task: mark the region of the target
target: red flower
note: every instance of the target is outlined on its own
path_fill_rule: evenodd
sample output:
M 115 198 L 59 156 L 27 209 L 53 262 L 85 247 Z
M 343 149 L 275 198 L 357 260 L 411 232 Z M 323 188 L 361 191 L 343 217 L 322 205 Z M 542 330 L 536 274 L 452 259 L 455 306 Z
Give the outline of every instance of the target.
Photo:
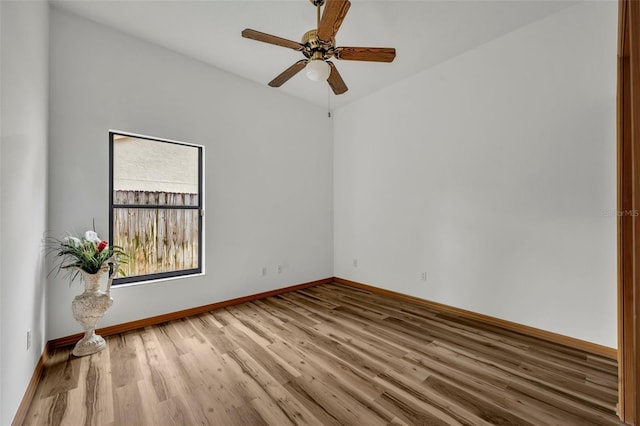
M 98 252 L 102 252 L 104 249 L 108 247 L 108 242 L 103 240 L 98 243 L 97 248 Z

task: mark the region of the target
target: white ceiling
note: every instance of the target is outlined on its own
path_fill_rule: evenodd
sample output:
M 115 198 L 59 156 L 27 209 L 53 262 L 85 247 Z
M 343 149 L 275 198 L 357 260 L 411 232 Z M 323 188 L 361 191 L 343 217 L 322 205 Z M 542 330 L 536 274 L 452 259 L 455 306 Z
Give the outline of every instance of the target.
M 286 68 L 303 57 L 300 52 L 243 38 L 239 35 L 245 27 L 297 41 L 316 24 L 315 7 L 307 0 L 256 0 L 252 1 L 234 0 L 51 0 L 53 5 L 119 30 L 163 46 L 255 82 L 265 85 Z M 441 1 L 425 0 L 401 1 L 352 0 L 352 5 L 336 37 L 337 46 L 396 47 L 397 55 L 393 63 L 377 63 L 334 60 L 349 89 L 345 94 L 336 96 L 331 93 L 331 108 L 339 107 L 478 46 L 515 29 L 554 13 L 577 2 L 576 1 L 506 0 Z M 326 108 L 329 95 L 328 84 L 309 81 L 302 71 L 277 90 Z

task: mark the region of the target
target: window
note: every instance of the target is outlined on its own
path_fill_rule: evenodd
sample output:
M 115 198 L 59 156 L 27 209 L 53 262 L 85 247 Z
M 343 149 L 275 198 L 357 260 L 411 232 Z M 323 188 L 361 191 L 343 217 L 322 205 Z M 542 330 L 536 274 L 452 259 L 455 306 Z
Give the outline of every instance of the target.
M 112 245 L 120 246 L 130 257 L 127 265 L 121 265 L 125 275 L 113 280 L 113 285 L 193 274 L 202 272 L 202 255 L 203 201 L 202 193 L 203 167 L 203 147 L 190 144 L 119 132 L 109 132 L 110 146 L 110 240 Z

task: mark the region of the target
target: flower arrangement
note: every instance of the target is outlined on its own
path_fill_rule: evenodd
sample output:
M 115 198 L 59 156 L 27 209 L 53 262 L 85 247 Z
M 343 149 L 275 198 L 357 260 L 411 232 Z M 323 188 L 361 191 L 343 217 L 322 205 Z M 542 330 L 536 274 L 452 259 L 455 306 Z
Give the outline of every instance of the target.
M 60 258 L 57 264 L 58 271 L 64 269 L 69 271 L 70 280 L 73 281 L 79 274 L 80 270 L 90 274 L 95 274 L 104 268 L 108 266 L 110 274 L 116 274 L 122 270 L 113 271 L 114 266 L 126 262 L 128 256 L 117 246 L 109 246 L 108 242 L 100 238 L 96 232 L 88 229 L 82 237 L 66 236 L 62 240 L 56 239 L 51 239 L 50 250 Z

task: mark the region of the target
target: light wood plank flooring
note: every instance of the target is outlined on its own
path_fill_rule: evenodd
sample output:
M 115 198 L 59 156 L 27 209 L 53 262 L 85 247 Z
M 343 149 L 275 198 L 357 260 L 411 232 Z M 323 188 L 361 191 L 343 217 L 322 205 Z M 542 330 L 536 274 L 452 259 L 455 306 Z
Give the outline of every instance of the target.
M 90 357 L 75 358 L 68 347 L 56 350 L 47 364 L 26 419 L 26 425 L 291 425 L 363 425 L 621 425 L 614 412 L 617 398 L 617 369 L 615 361 L 471 321 L 408 302 L 337 284 L 327 284 L 210 312 L 201 315 L 106 338 L 109 348 Z

